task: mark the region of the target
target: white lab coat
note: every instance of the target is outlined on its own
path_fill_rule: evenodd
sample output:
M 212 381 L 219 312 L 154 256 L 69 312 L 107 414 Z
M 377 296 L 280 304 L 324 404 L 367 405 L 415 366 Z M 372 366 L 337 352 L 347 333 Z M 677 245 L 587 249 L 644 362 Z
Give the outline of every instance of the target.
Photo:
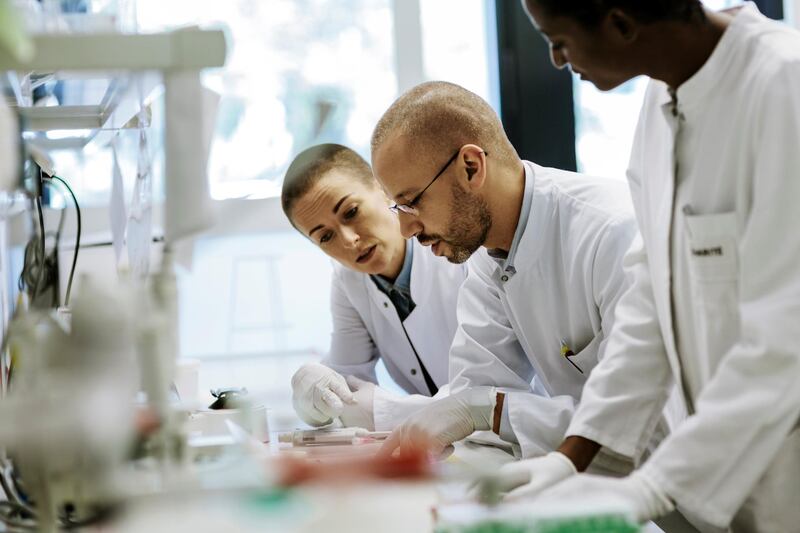
M 469 260 L 469 273 L 459 296 L 458 309 L 459 327 L 450 354 L 451 390 L 455 392 L 470 386 L 493 385 L 507 391 L 508 420 L 523 457 L 542 455 L 556 448 L 563 438 L 587 377 L 603 355 L 607 332 L 613 327 L 615 306 L 625 284 L 621 262 L 637 232 L 628 189 L 624 181 L 607 178 L 593 178 L 570 172 L 543 167 L 525 161 L 526 193 L 532 195 L 528 220 L 512 261 L 517 273 L 503 272 L 497 262 L 482 249 Z M 572 359 L 583 373 L 574 368 L 561 354 L 562 338 L 576 354 Z M 507 429 L 501 426 L 501 437 Z
M 682 508 L 714 525 L 744 532 L 800 531 L 800 338 L 797 333 L 800 316 L 800 151 L 800 34 L 761 16 L 751 4 L 740 10 L 705 66 L 677 90 L 677 107 L 663 82 L 651 82 L 640 117 L 628 176 L 643 239 L 630 251 L 625 263 L 634 283 L 617 306 L 617 325 L 609 341 L 604 362 L 596 369 L 584 391 L 584 401 L 567 433 L 589 437 L 620 453 L 632 455 L 641 449 L 672 382 L 677 383 L 689 406 L 690 417 L 662 443 L 643 468 Z
M 350 270 L 338 264 L 333 267 L 331 305 L 333 328 L 330 352 L 322 362 L 343 375 L 352 375 L 376 383 L 375 365 L 380 357 L 394 381 L 411 395 L 398 401 L 396 396 L 379 393 L 375 395 L 373 412 L 376 430 L 390 430 L 412 412 L 428 403 L 430 394 L 419 366 L 415 352 L 422 361 L 436 385 L 445 392 L 448 381 L 448 352 L 457 326 L 456 307 L 458 290 L 466 275 L 466 265 L 455 265 L 436 257 L 415 240 L 411 243 L 414 248 L 410 283 L 411 295 L 416 307 L 402 323 L 393 304 L 387 295 L 380 291 L 368 275 Z

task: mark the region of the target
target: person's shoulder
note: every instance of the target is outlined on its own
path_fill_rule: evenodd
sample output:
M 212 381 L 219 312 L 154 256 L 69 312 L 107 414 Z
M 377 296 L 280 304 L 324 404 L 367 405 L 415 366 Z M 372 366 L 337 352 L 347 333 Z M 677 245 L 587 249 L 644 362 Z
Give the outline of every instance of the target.
M 355 289 L 363 286 L 364 282 L 369 281 L 369 275 L 364 273 L 358 272 L 348 268 L 336 261 L 332 261 L 333 269 L 332 268 L 331 282 L 347 292 L 350 292 Z
M 748 62 L 747 69 L 756 80 L 769 81 L 777 77 L 787 77 L 800 78 L 800 31 L 781 22 L 771 20 L 759 14 L 758 16 L 751 15 L 750 22 L 742 33 L 742 41 L 740 45 L 743 59 Z
M 669 103 L 672 99 L 668 86 L 665 82 L 655 79 L 650 78 L 647 82 L 643 99 L 642 110 L 641 108 L 642 113 L 650 112 L 653 110 L 660 109 L 664 104 Z
M 767 21 L 758 26 L 758 31 L 753 30 L 750 35 L 751 39 L 741 51 L 747 58 L 738 80 L 743 112 L 747 112 L 755 126 L 752 131 L 757 137 L 773 128 L 773 121 L 796 120 L 796 102 L 800 101 L 800 32 L 775 21 Z
M 541 186 L 549 191 L 559 205 L 564 205 L 574 210 L 586 211 L 606 219 L 628 218 L 634 216 L 629 187 L 626 181 L 622 178 L 596 176 L 557 169 L 538 167 L 539 173 L 542 178 Z
M 486 248 L 482 247 L 475 251 L 465 263 L 461 266 L 467 269 L 467 271 L 474 271 L 489 275 L 497 268 L 497 262 L 491 257 L 490 257 Z

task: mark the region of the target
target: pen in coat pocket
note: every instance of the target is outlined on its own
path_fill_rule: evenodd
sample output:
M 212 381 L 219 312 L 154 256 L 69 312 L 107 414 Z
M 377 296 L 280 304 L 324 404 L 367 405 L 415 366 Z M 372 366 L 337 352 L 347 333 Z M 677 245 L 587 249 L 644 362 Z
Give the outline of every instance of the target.
M 572 350 L 568 345 L 565 339 L 561 339 L 561 347 L 560 352 L 563 357 L 576 369 L 583 374 L 583 372 L 577 364 L 570 359 L 576 354 Z

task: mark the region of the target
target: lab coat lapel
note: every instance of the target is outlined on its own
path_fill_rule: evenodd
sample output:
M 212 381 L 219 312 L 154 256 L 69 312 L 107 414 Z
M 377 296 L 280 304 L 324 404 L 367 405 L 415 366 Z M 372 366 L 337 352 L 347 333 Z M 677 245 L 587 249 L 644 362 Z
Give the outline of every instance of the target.
M 548 222 L 551 206 L 547 205 L 547 198 L 534 193 L 530 214 L 525 231 L 519 244 L 514 262 L 516 273 L 505 285 L 505 305 L 512 311 L 509 315 L 518 338 L 530 360 L 539 379 L 548 391 L 553 391 L 553 385 L 550 381 L 549 376 L 538 359 L 531 356 L 541 351 L 535 349 L 534 339 L 530 337 L 534 329 L 533 324 L 520 322 L 536 321 L 541 302 L 540 295 L 535 294 L 530 290 L 543 284 L 539 263 L 543 238 L 550 231 Z
M 364 276 L 364 281 L 367 291 L 375 309 L 377 309 L 382 313 L 395 329 L 400 329 L 400 323 L 399 316 L 394 306 L 389 299 L 389 297 L 380 290 L 370 276 Z
M 441 357 L 442 353 L 435 353 L 430 348 L 432 340 L 441 332 L 437 331 L 430 319 L 430 309 L 434 302 L 427 303 L 431 295 L 436 290 L 432 285 L 435 277 L 431 274 L 434 270 L 432 261 L 446 261 L 446 259 L 434 256 L 430 249 L 423 247 L 414 239 L 414 254 L 411 273 L 411 295 L 416 307 L 409 315 L 404 322 L 405 330 L 418 356 L 422 361 L 435 381 L 436 377 L 431 370 L 436 367 L 436 361 L 431 360 L 432 357 Z
M 435 258 L 430 252 L 422 247 L 415 239 L 412 244 L 414 248 L 410 282 L 411 296 L 416 305 L 415 310 L 407 317 L 406 321 L 410 320 L 416 314 L 416 308 L 424 303 L 429 292 L 431 280 L 425 273 L 431 270 L 426 268 L 425 262 L 430 259 L 424 255 L 428 254 Z M 399 328 L 400 324 L 399 316 L 394 306 L 390 303 L 389 307 L 383 306 L 384 302 L 388 301 L 388 296 L 383 293 L 369 276 L 365 276 L 365 281 L 369 295 L 376 308 L 382 309 L 391 322 Z
M 647 183 L 652 186 L 650 206 L 656 212 L 655 223 L 651 229 L 653 236 L 652 242 L 655 253 L 651 259 L 656 263 L 651 266 L 651 273 L 658 269 L 660 275 L 653 275 L 652 284 L 656 302 L 660 302 L 666 312 L 659 313 L 664 343 L 669 362 L 677 387 L 686 401 L 690 400 L 684 385 L 682 365 L 677 353 L 672 296 L 672 255 L 671 244 L 677 171 L 676 162 L 677 137 L 680 131 L 680 121 L 668 97 L 661 106 L 666 124 L 662 156 L 668 159 L 669 166 L 658 166 L 654 164 L 654 168 L 671 168 L 670 174 L 657 176 L 657 180 L 647 179 Z
M 503 297 L 503 302 L 518 339 L 534 368 L 540 381 L 548 391 L 554 390 L 549 380 L 550 373 L 544 369 L 542 362 L 531 355 L 541 351 L 534 348 L 542 343 L 535 343 L 534 323 L 540 311 L 544 312 L 547 303 L 541 300 L 541 296 L 532 292 L 533 288 L 542 286 L 543 282 L 539 261 L 546 242 L 552 231 L 552 215 L 553 211 L 552 198 L 549 194 L 542 194 L 536 189 L 534 181 L 530 210 L 525 229 L 517 248 L 513 263 L 516 273 L 506 282 L 501 282 L 502 269 L 498 266 L 493 275 L 493 279 Z M 529 174 L 529 179 L 537 179 L 536 173 L 541 171 L 541 167 L 531 164 L 534 171 Z

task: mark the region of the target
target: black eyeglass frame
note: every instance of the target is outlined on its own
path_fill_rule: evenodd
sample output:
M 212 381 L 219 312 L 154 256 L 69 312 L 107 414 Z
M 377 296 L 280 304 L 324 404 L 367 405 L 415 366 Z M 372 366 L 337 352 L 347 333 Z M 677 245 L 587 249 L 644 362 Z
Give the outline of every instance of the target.
M 460 147 L 449 159 L 441 169 L 425 187 L 407 203 L 403 204 L 396 203 L 388 208 L 398 214 L 401 212 L 415 216 L 419 213 L 416 207 L 423 195 L 433 184 L 447 169 L 456 159 L 461 151 Z M 482 152 L 488 157 L 488 152 L 484 151 Z

